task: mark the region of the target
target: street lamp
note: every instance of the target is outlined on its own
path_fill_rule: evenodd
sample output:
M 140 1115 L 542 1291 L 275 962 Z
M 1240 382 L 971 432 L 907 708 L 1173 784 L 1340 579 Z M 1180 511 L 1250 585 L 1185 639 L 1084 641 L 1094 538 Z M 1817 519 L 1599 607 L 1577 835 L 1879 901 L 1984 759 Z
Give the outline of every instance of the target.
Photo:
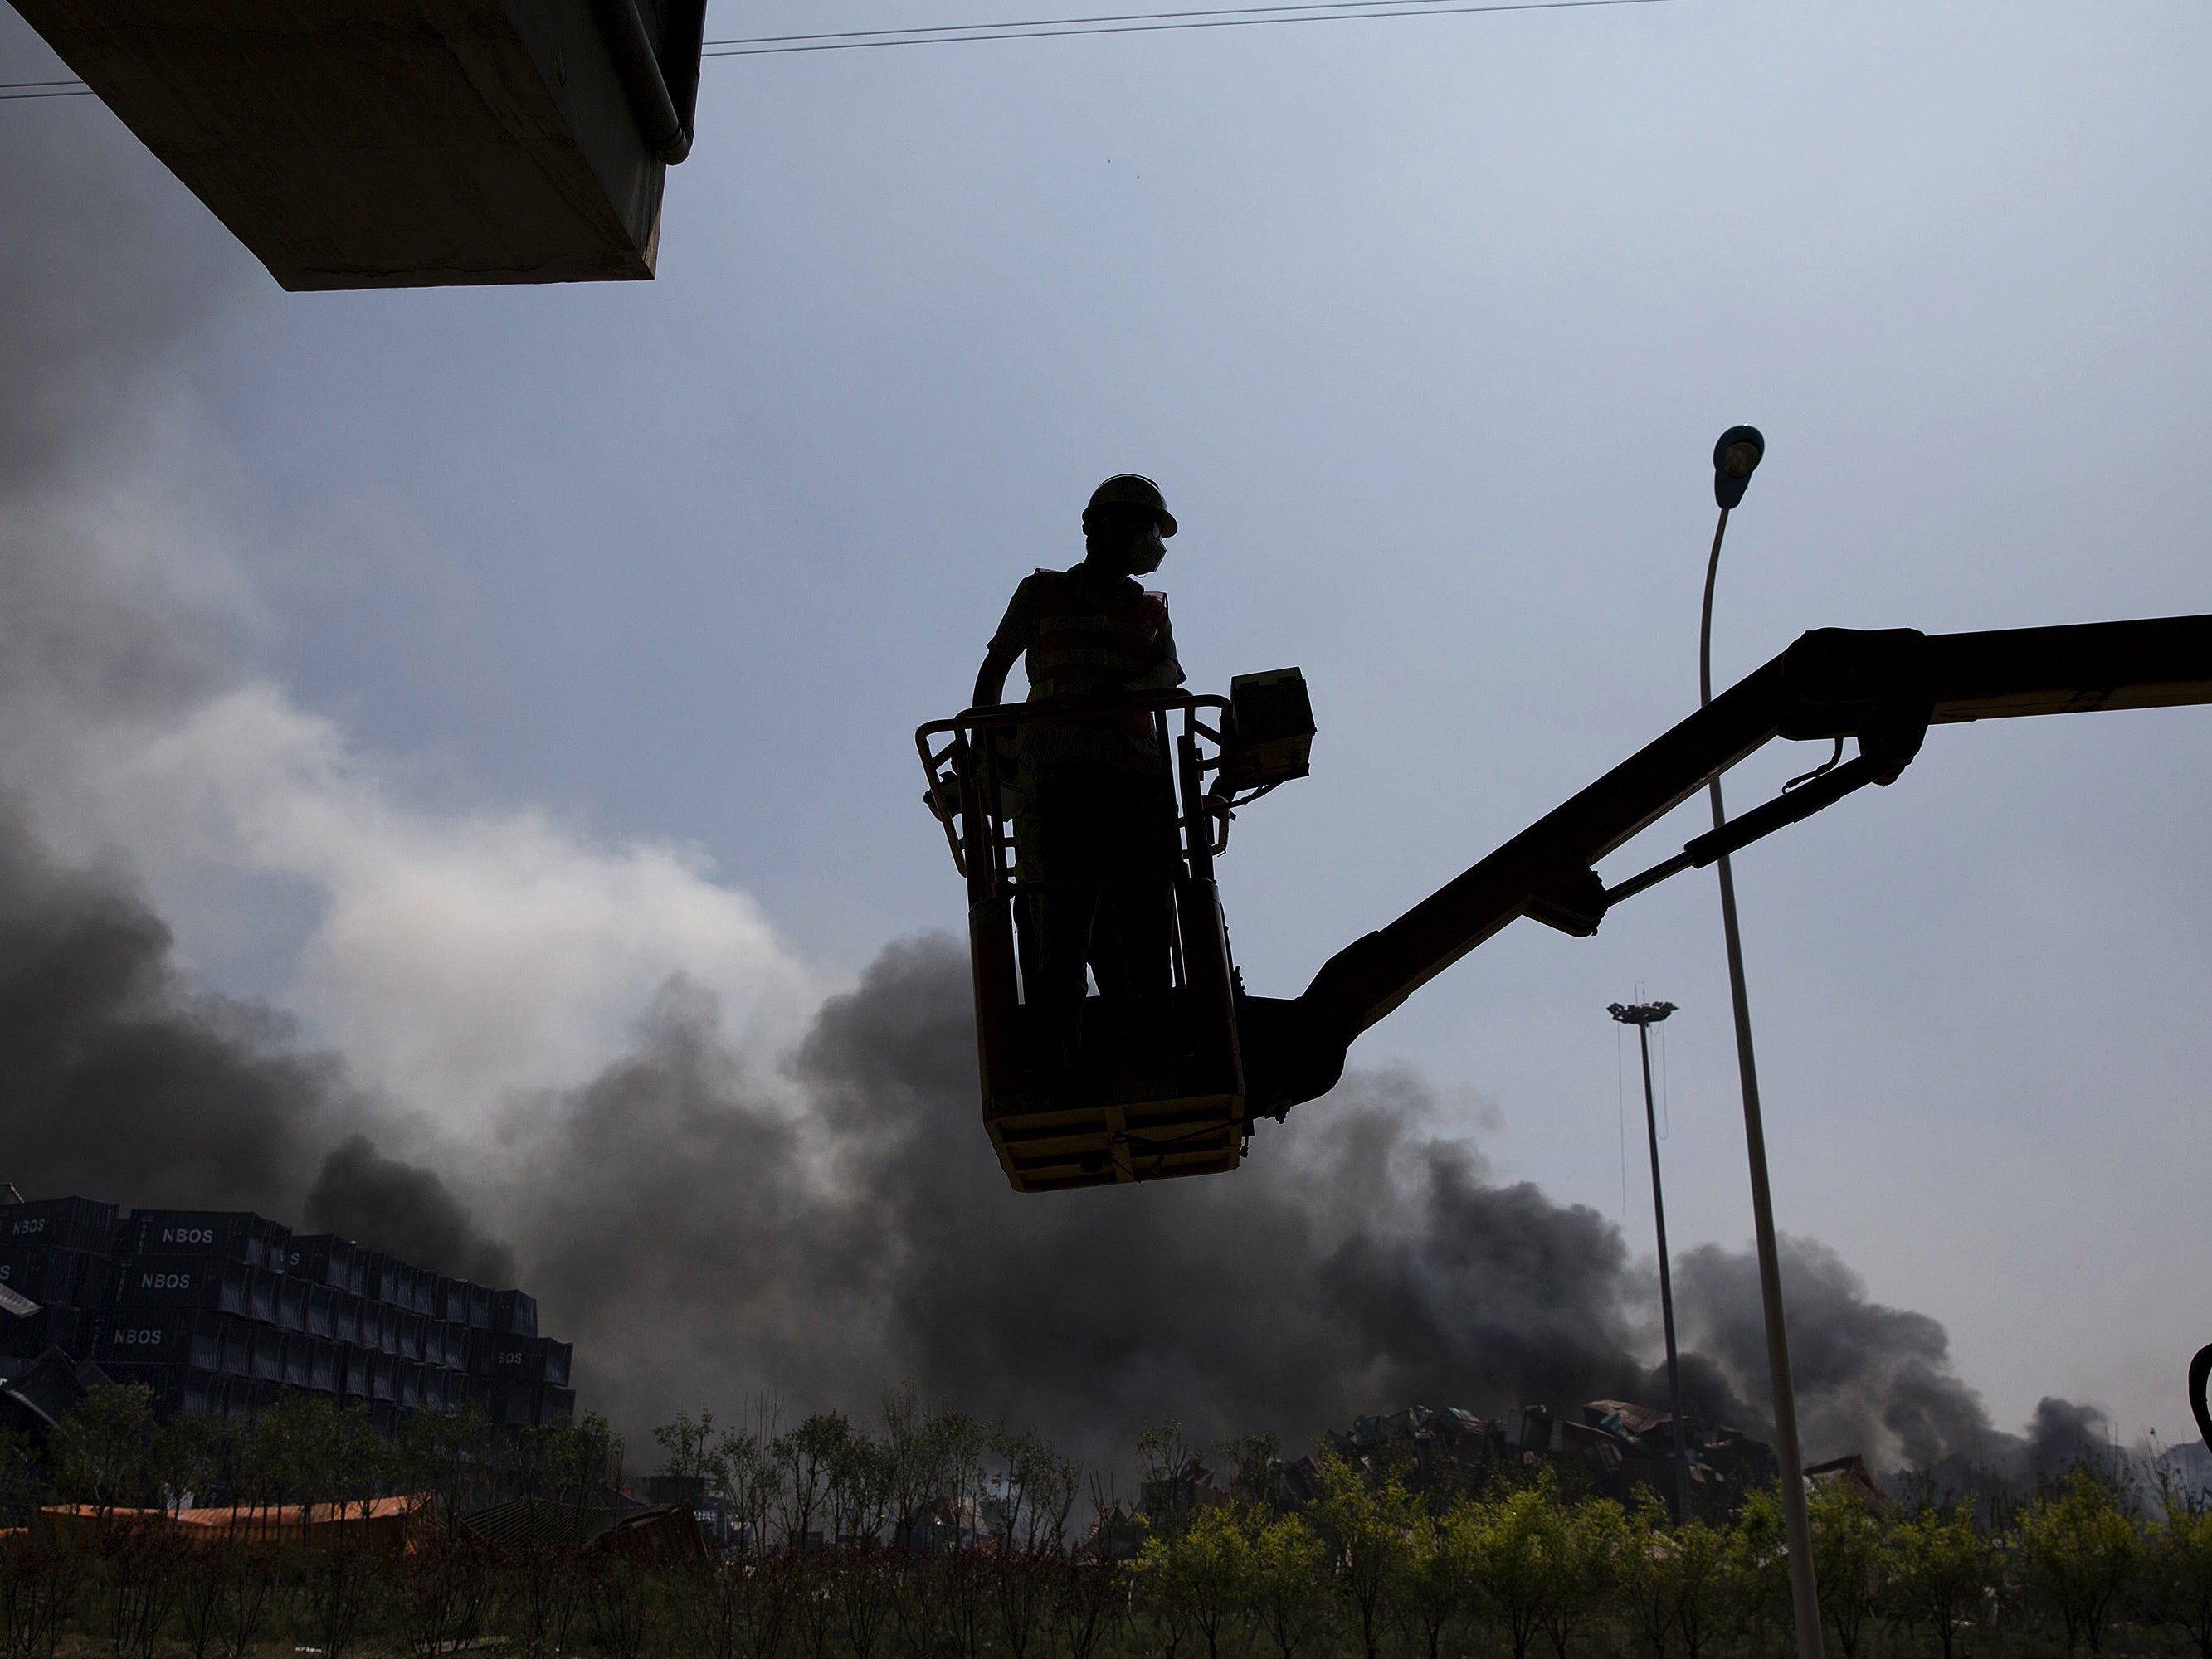
M 1730 860 L 1724 852 L 1717 860 L 1745 1121 L 1755 1231 L 1795 1623 L 1799 1659 L 1821 1659 L 1822 1647 L 1816 1584 L 1784 1317 L 1762 1119 Z M 1699 653 L 1701 708 L 1711 701 L 1711 640 L 1714 593 L 1720 554 L 1730 510 L 1741 502 L 1751 475 L 1764 457 L 1764 439 L 1756 428 L 1739 424 L 1723 432 L 1714 448 L 1714 489 L 1719 515 L 1705 577 Z M 1717 772 L 1708 784 L 1715 830 L 1726 823 L 1720 778 Z
M 1654 1103 L 1649 1038 L 1650 1027 L 1675 1012 L 1675 1004 L 1662 1002 L 1633 1005 L 1609 1004 L 1607 1011 L 1615 1022 L 1635 1026 L 1638 1031 L 1654 1200 L 1665 1353 L 1676 1474 L 1675 1520 L 1679 1525 L 1692 1518 L 1691 1486 L 1685 1419 L 1680 1383 L 1677 1340 L 1671 1289 L 1670 1256 L 1667 1240 Z

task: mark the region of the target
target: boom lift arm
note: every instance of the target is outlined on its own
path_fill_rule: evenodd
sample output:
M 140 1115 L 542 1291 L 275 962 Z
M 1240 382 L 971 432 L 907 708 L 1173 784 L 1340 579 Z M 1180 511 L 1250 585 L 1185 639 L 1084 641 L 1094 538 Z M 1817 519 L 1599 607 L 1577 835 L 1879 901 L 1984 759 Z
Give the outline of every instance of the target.
M 1405 913 L 1333 957 L 1295 1000 L 1248 995 L 1233 963 L 1212 872 L 1232 807 L 1285 778 L 1303 775 L 1312 720 L 1296 670 L 1244 678 L 1230 701 L 1177 692 L 970 711 L 916 733 L 932 803 L 968 885 L 984 1121 L 1010 1182 L 1028 1192 L 1223 1171 L 1239 1164 L 1255 1121 L 1326 1094 L 1342 1075 L 1350 1043 L 1427 981 L 1523 915 L 1576 936 L 1593 933 L 1611 906 L 1683 870 L 1709 864 L 1871 783 L 1888 785 L 1914 760 L 1930 725 L 2081 711 L 2212 703 L 2212 615 L 1930 636 L 1910 630 L 1816 629 Z M 1054 1058 L 1029 1002 L 1014 919 L 1022 906 L 1055 890 L 1053 873 L 1024 867 L 1001 738 L 1012 729 L 1137 715 L 1155 726 L 1160 785 L 1179 801 L 1172 842 L 1157 848 L 1162 904 L 1171 902 L 1174 936 L 1164 1000 L 1134 1029 L 1101 999 L 1086 1000 L 1079 1059 Z M 1777 738 L 1833 741 L 1835 757 L 1766 802 L 1610 887 L 1595 866 L 1729 769 Z
M 1426 982 L 1522 915 L 1581 937 L 1593 933 L 1610 906 L 1683 869 L 1698 867 L 1830 805 L 1867 783 L 1890 784 L 1916 757 L 1929 726 L 1988 719 L 2212 702 L 2212 615 L 1936 635 L 1910 630 L 1816 629 L 1398 918 L 1332 957 L 1297 1000 L 1243 998 L 1240 1008 L 1250 1115 L 1278 1116 L 1334 1086 L 1351 1042 Z M 1690 842 L 1678 855 L 1608 888 L 1593 866 L 1732 766 L 1777 738 L 1857 742 L 1857 756 L 1808 775 L 1777 799 Z

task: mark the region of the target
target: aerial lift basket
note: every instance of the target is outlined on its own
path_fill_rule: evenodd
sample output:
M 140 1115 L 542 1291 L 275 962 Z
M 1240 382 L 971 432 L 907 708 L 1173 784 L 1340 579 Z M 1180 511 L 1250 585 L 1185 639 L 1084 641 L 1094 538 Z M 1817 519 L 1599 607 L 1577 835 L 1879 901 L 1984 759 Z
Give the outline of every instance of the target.
M 1172 691 L 978 709 L 921 727 L 916 735 L 933 808 L 967 883 L 984 1121 L 1006 1177 L 1018 1191 L 1043 1191 L 1229 1170 L 1239 1164 L 1249 1132 L 1238 1012 L 1241 995 L 1214 879 L 1213 860 L 1224 849 L 1235 789 L 1259 790 L 1304 772 L 1311 726 L 1303 683 L 1294 669 L 1240 682 L 1236 700 Z M 1021 729 L 1133 719 L 1151 723 L 1163 788 L 1176 803 L 1172 839 L 1156 848 L 1163 901 L 1172 908 L 1171 985 L 1161 1006 L 1120 1011 L 1092 995 L 1084 1004 L 1080 1059 L 1066 1064 L 1027 990 L 1016 911 L 1049 887 L 1048 880 L 1023 870 L 1016 848 L 1017 751 Z M 1264 706 L 1273 724 L 1264 753 L 1235 744 L 1237 708 Z

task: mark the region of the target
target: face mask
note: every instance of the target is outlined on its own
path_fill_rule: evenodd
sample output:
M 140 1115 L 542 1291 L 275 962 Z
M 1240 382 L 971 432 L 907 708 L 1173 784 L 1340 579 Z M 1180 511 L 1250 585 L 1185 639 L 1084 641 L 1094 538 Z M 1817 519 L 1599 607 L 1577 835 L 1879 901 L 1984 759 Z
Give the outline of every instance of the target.
M 1128 565 L 1132 574 L 1139 575 L 1148 574 L 1157 570 L 1164 561 L 1165 554 L 1164 543 L 1156 523 L 1139 532 L 1133 540 L 1128 552 Z

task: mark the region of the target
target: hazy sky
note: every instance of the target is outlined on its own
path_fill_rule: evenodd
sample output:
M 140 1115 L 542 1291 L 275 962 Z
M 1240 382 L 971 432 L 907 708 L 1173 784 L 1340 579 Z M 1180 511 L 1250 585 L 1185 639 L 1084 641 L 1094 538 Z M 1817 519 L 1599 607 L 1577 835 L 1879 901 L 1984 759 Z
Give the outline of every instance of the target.
M 1234 944 L 1252 988 L 1277 995 L 1692 708 L 1712 439 L 1739 420 L 1764 428 L 1769 456 L 1731 530 L 1717 613 L 1717 672 L 1732 680 L 1814 625 L 1994 627 L 2208 610 L 2212 15 L 2188 4 L 1669 4 L 739 59 L 707 64 L 694 158 L 672 174 L 653 284 L 287 296 L 88 99 L 0 110 L 0 166 L 29 166 L 54 140 L 111 155 L 213 292 L 120 471 L 82 482 L 79 515 L 148 584 L 229 639 L 221 690 L 9 780 L 64 845 L 137 868 L 211 981 L 282 1003 L 431 1121 L 590 1073 L 669 971 L 706 981 L 771 1042 L 896 936 L 961 925 L 963 895 L 920 799 L 912 728 L 959 708 L 1007 592 L 1027 569 L 1078 557 L 1077 512 L 1100 477 L 1133 469 L 1159 478 L 1182 525 L 1162 574 L 1193 682 L 1300 664 L 1320 718 L 1315 775 L 1245 814 L 1222 872 Z M 1840 1250 L 1881 1300 L 1936 1316 L 2001 1423 L 2060 1393 L 2178 1435 L 2185 1358 L 2208 1338 L 2202 1028 L 2212 982 L 2212 878 L 2203 854 L 2212 710 L 1939 729 L 1908 774 L 1737 861 L 1780 1218 Z M 1360 1042 L 1355 1060 L 1408 1064 L 1451 1102 L 1499 1169 L 1650 1232 L 1639 1130 L 1620 1128 L 1619 1049 L 1604 1005 L 1640 989 L 1682 1005 L 1667 1031 L 1671 1226 L 1679 1243 L 1742 1242 L 1749 1224 L 1716 899 L 1703 874 L 1634 901 L 1589 942 L 1517 925 Z M 715 1 L 710 34 L 988 19 L 984 0 Z M 1821 757 L 1792 750 L 1746 767 L 1731 798 L 1746 806 Z M 32 78 L 53 60 L 7 15 L 0 78 Z M 1694 834 L 1701 803 L 1607 867 L 1616 878 Z M 97 227 L 100 258 L 143 260 L 150 228 L 125 216 Z

